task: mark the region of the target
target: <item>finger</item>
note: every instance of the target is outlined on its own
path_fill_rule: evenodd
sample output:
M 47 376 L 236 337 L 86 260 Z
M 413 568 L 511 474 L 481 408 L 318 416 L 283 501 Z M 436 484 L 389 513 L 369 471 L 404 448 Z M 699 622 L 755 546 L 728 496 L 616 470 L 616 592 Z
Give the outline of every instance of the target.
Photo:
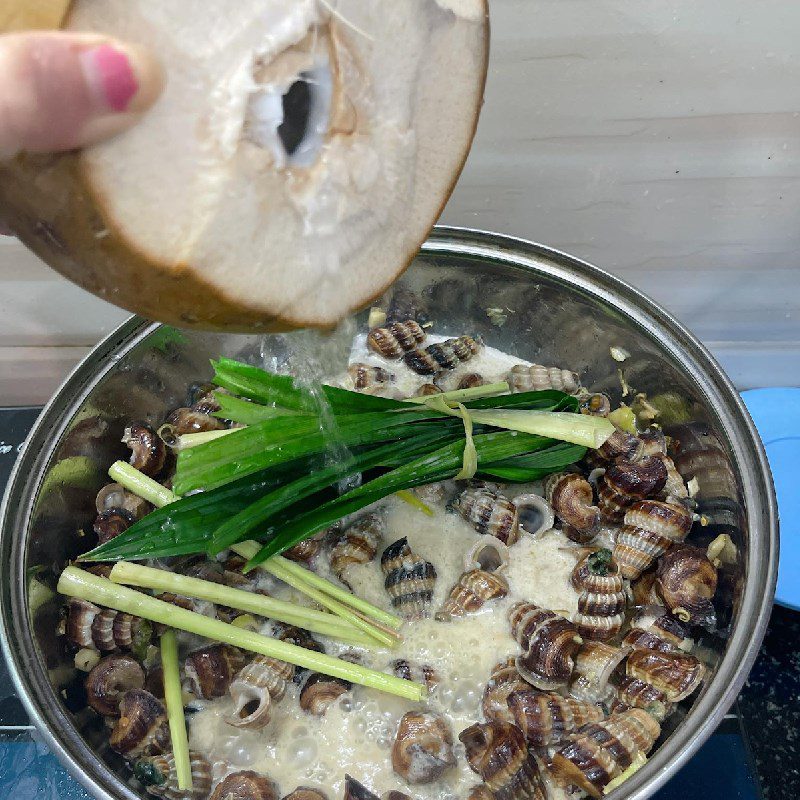
M 156 60 L 145 48 L 92 34 L 77 34 L 53 32 L 0 35 L 0 156 L 7 157 L 20 151 L 45 152 L 73 149 L 116 134 L 135 123 L 160 94 L 163 82 L 162 70 Z

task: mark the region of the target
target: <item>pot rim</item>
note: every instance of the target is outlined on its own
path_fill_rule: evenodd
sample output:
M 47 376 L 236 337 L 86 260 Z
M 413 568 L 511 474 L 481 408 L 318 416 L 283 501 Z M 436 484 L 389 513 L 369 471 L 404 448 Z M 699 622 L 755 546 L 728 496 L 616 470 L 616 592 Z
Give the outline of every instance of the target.
M 607 797 L 611 800 L 644 800 L 665 783 L 690 758 L 715 729 L 735 699 L 754 662 L 767 627 L 776 584 L 779 543 L 776 500 L 765 451 L 741 398 L 715 359 L 686 328 L 652 300 L 622 280 L 589 263 L 552 248 L 510 236 L 473 229 L 437 226 L 421 249 L 420 256 L 449 255 L 489 260 L 525 272 L 542 272 L 621 312 L 627 320 L 651 337 L 656 337 L 666 352 L 703 393 L 706 404 L 713 407 L 739 470 L 749 529 L 745 580 L 735 624 L 713 678 L 677 728 L 641 769 Z M 14 466 L 0 509 L 0 557 L 4 566 L 0 573 L 0 640 L 13 682 L 30 717 L 50 749 L 84 787 L 101 800 L 135 799 L 139 796 L 119 781 L 85 742 L 56 698 L 29 630 L 24 574 L 24 542 L 14 534 L 16 521 L 27 519 L 40 477 L 56 443 L 74 414 L 75 402 L 64 403 L 64 398 L 84 398 L 117 363 L 108 357 L 122 348 L 126 353 L 160 325 L 135 316 L 128 319 L 92 349 L 64 381 L 40 414 Z

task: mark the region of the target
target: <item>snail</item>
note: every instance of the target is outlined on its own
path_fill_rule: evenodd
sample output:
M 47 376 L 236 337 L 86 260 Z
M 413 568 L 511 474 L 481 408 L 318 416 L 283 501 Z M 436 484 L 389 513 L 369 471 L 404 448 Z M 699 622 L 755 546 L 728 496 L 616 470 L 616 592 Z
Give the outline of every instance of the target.
M 547 499 L 556 515 L 563 524 L 578 532 L 583 540 L 590 539 L 596 532 L 600 524 L 600 509 L 594 503 L 594 495 L 592 487 L 586 479 L 576 473 L 557 473 L 548 478 L 545 488 Z
M 468 336 L 448 339 L 440 343 L 432 344 L 424 349 L 415 349 L 408 352 L 404 355 L 404 360 L 407 366 L 415 372 L 421 375 L 434 375 L 442 371 L 453 369 L 461 363 L 466 363 L 479 353 L 483 345 L 482 339 Z
M 575 627 L 565 618 L 551 611 L 543 609 L 531 603 L 519 602 L 514 605 L 509 612 L 512 634 L 524 652 L 516 658 L 516 665 L 522 677 L 537 688 L 547 691 L 566 685 L 571 675 L 574 664 L 574 656 L 582 641 Z
M 611 524 L 623 520 L 626 509 L 637 501 L 658 494 L 665 484 L 666 478 L 666 468 L 658 458 L 651 456 L 636 462 L 619 460 L 607 468 L 600 481 L 598 503 L 603 519 Z
M 129 760 L 135 760 L 142 756 L 154 755 L 164 753 L 170 745 L 170 734 L 164 705 L 155 697 L 143 689 L 131 689 L 121 696 L 119 704 L 119 715 L 111 731 L 109 741 L 111 748 Z
M 241 651 L 232 646 L 224 644 L 218 644 L 202 648 L 191 653 L 186 659 L 184 665 L 184 674 L 188 688 L 195 696 L 207 699 L 211 699 L 221 697 L 227 694 L 234 678 L 244 665 L 245 658 Z
M 533 493 L 527 493 L 516 497 L 514 501 L 517 511 L 518 529 L 536 538 L 541 534 L 553 528 L 555 520 L 552 508 L 546 499 L 540 495 Z
M 215 788 L 209 800 L 278 800 L 278 795 L 274 783 L 266 776 L 250 770 L 229 773 Z
M 208 413 L 204 413 L 194 408 L 181 407 L 170 413 L 166 419 L 166 423 L 170 428 L 173 435 L 180 435 L 225 429 L 226 426 L 224 422 Z
M 433 593 L 437 574 L 433 565 L 414 553 L 408 545 L 407 539 L 404 537 L 387 546 L 381 557 L 381 567 L 385 577 L 384 586 L 391 599 L 393 608 L 407 619 L 416 619 L 427 616 Z
M 673 615 L 683 622 L 695 625 L 712 625 L 716 619 L 712 599 L 716 591 L 717 583 L 717 569 L 711 562 L 703 549 L 685 544 L 673 548 L 660 560 L 656 574 L 656 589 Z
M 536 364 L 529 365 L 517 364 L 511 369 L 506 377 L 512 392 L 527 392 L 532 391 L 555 390 L 571 394 L 577 392 L 580 386 L 577 375 L 572 371 L 555 367 L 548 367 Z
M 122 508 L 111 508 L 100 513 L 96 518 L 93 524 L 93 529 L 98 538 L 98 543 L 102 544 L 111 540 L 132 526 L 136 521 L 132 513 Z
M 384 526 L 382 517 L 377 514 L 371 513 L 361 517 L 346 528 L 332 549 L 330 555 L 330 562 L 331 570 L 337 578 L 347 585 L 345 574 L 348 567 L 355 564 L 364 564 L 370 562 L 375 556 L 383 534 Z
M 546 795 L 535 759 L 528 751 L 525 737 L 520 729 L 514 725 L 500 720 L 494 720 L 487 723 L 476 723 L 460 733 L 459 740 L 463 743 L 470 768 L 479 775 L 489 789 L 498 797 L 510 800 L 545 800 Z
M 166 458 L 166 445 L 150 425 L 139 423 L 125 428 L 122 440 L 131 450 L 130 463 L 133 467 L 150 477 L 154 477 L 163 469 Z
M 484 716 L 487 721 L 498 720 L 513 723 L 514 718 L 509 708 L 508 699 L 511 694 L 516 691 L 527 691 L 533 688 L 520 674 L 516 666 L 516 660 L 513 656 L 494 665 L 483 693 L 481 705 Z
M 381 367 L 362 363 L 353 363 L 348 368 L 348 373 L 353 383 L 355 391 L 362 391 L 386 385 L 394 382 L 395 376 L 387 370 Z
M 577 564 L 572 573 L 572 584 L 580 593 L 578 599 L 578 610 L 572 620 L 582 638 L 606 641 L 615 637 L 621 629 L 623 623 L 627 597 L 625 591 L 624 581 L 610 551 L 606 549 L 600 549 L 587 555 Z
M 323 716 L 332 703 L 352 688 L 352 684 L 343 679 L 318 673 L 311 673 L 306 680 L 300 692 L 299 703 L 302 710 L 314 716 L 319 717 Z
M 452 505 L 462 518 L 466 521 L 480 534 L 494 536 L 507 546 L 513 545 L 519 538 L 517 507 L 515 503 L 504 496 L 487 488 L 480 487 L 465 489 Z
M 629 462 L 637 462 L 644 456 L 644 445 L 641 439 L 628 431 L 616 428 L 605 442 L 592 454 L 601 461 L 615 462 L 618 458 Z
M 390 664 L 390 668 L 393 675 L 403 679 L 425 684 L 429 690 L 433 690 L 437 686 L 440 681 L 440 677 L 433 667 L 426 665 L 417 665 L 405 659 L 396 659 Z
M 469 373 L 461 377 L 457 384 L 456 389 L 459 390 L 478 387 L 486 385 L 488 382 L 483 376 L 478 373 Z
M 128 655 L 112 655 L 104 658 L 88 673 L 85 682 L 88 705 L 101 715 L 111 717 L 118 715 L 121 697 L 126 692 L 133 689 L 142 689 L 145 684 L 145 674 L 140 664 Z
M 576 656 L 574 670 L 575 679 L 570 686 L 570 694 L 575 698 L 590 702 L 604 702 L 612 692 L 610 682 L 612 675 L 630 651 L 628 647 L 618 647 L 602 642 L 589 640 L 585 642 Z
M 485 784 L 479 784 L 471 788 L 466 800 L 496 800 L 495 796 L 491 789 Z
M 101 516 L 104 512 L 114 509 L 123 510 L 132 516 L 134 521 L 140 519 L 148 513 L 153 508 L 147 501 L 128 491 L 118 483 L 111 483 L 101 488 L 96 497 L 96 505 L 97 511 Z
M 585 725 L 572 736 L 571 740 L 555 753 L 552 760 L 552 769 L 555 775 L 565 782 L 579 787 L 595 798 L 601 798 L 604 787 L 631 765 L 639 752 L 648 753 L 660 734 L 660 726 L 654 718 L 642 709 L 634 708 L 611 716 L 606 720 Z
M 87 601 L 71 598 L 69 602 L 65 629 L 68 640 L 79 648 L 93 648 L 103 652 L 111 652 L 119 648 L 128 649 L 150 637 L 151 627 L 147 622 L 126 613 L 99 607 Z
M 256 657 L 241 669 L 230 684 L 229 692 L 234 704 L 234 711 L 225 721 L 238 728 L 260 729 L 269 721 L 272 701 L 277 702 L 283 698 L 287 685 L 294 677 L 295 669 L 293 665 L 270 657 L 261 655 Z
M 380 798 L 358 781 L 346 774 L 345 777 L 345 787 L 343 800 L 380 800 Z
M 273 635 L 276 639 L 316 652 L 325 653 L 325 648 L 311 633 L 303 629 L 291 625 L 279 624 L 274 627 Z M 302 679 L 307 670 L 300 667 L 295 667 L 294 683 L 299 683 Z
M 623 637 L 623 645 L 636 649 L 649 649 L 664 652 L 672 652 L 678 650 L 689 651 L 693 643 L 684 625 L 677 619 L 668 614 L 662 614 L 645 628 L 640 627 L 637 622 Z
M 165 800 L 207 800 L 212 784 L 212 768 L 208 761 L 198 753 L 189 751 L 192 783 L 191 791 L 179 789 L 175 760 L 172 752 L 143 758 L 137 761 L 133 768 L 134 777 L 145 786 L 147 792 Z
M 664 652 L 642 649 L 634 649 L 628 656 L 626 662 L 626 675 L 644 682 L 661 692 L 669 702 L 677 702 L 687 697 L 695 691 L 705 677 L 705 668 L 697 658 L 689 654 L 680 652 Z
M 615 679 L 616 698 L 612 707 L 612 712 L 631 707 L 642 708 L 660 722 L 664 720 L 670 708 L 670 704 L 665 693 L 645 681 L 625 675 Z
M 642 500 L 631 505 L 624 514 L 624 524 L 618 535 L 614 548 L 614 560 L 619 566 L 622 575 L 630 580 L 635 580 L 672 546 L 676 543 L 682 542 L 689 532 L 692 524 L 692 514 L 682 506 L 655 500 Z
M 422 397 L 428 396 L 432 396 L 437 394 L 441 394 L 443 391 L 441 388 L 432 383 L 427 382 L 421 385 L 414 395 Z
M 402 716 L 392 748 L 392 769 L 409 784 L 424 784 L 436 781 L 449 769 L 457 764 L 453 751 L 453 739 L 449 726 L 443 717 L 437 714 L 421 711 L 411 711 Z
M 609 397 L 602 393 L 595 393 L 587 395 L 580 400 L 579 407 L 581 413 L 592 416 L 607 417 L 611 411 L 611 401 Z
M 447 621 L 454 617 L 462 616 L 480 610 L 486 602 L 507 596 L 509 587 L 506 580 L 498 572 L 488 572 L 481 570 L 472 570 L 462 574 L 441 608 L 434 617 L 440 621 Z
M 600 706 L 552 693 L 541 692 L 534 690 L 525 690 L 512 692 L 508 698 L 508 705 L 516 725 L 521 729 L 530 747 L 541 748 L 555 745 L 566 739 L 568 735 L 585 724 L 602 720 L 606 716 Z
M 393 360 L 402 358 L 403 354 L 417 348 L 426 339 L 426 333 L 416 320 L 410 320 L 393 322 L 383 327 L 372 328 L 367 337 L 367 347 L 385 358 Z
M 464 563 L 465 571 L 478 570 L 489 572 L 504 572 L 509 562 L 509 548 L 497 538 L 488 534 L 484 534 L 477 539 L 467 552 Z
M 285 558 L 308 565 L 312 562 L 320 552 L 322 548 L 322 540 L 325 533 L 321 533 L 307 538 L 282 553 Z

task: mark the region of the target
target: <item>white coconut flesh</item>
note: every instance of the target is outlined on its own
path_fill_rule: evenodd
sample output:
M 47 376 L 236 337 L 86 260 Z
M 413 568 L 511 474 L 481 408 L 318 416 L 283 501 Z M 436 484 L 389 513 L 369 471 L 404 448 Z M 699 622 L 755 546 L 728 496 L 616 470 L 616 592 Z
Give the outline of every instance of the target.
M 76 0 L 67 27 L 101 31 L 150 45 L 162 58 L 168 79 L 164 94 L 139 125 L 119 137 L 82 151 L 82 178 L 102 210 L 107 225 L 134 251 L 163 269 L 194 277 L 238 306 L 301 324 L 329 325 L 381 292 L 407 265 L 439 215 L 469 150 L 481 100 L 487 52 L 485 0 L 239 0 L 229 3 L 188 0 Z

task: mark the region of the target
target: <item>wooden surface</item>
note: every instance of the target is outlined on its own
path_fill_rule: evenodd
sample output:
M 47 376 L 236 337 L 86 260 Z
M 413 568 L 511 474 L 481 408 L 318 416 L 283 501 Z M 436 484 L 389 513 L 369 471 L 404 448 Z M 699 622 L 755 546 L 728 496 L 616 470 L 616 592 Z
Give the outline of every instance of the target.
M 486 101 L 475 147 L 442 222 L 497 230 L 537 240 L 584 258 L 627 279 L 673 312 L 711 348 L 740 387 L 800 384 L 800 36 L 800 5 L 776 0 L 673 0 L 490 0 L 493 17 L 492 59 Z M 0 243 L 0 403 L 42 401 L 62 378 L 65 368 L 126 315 L 69 285 L 13 242 Z

